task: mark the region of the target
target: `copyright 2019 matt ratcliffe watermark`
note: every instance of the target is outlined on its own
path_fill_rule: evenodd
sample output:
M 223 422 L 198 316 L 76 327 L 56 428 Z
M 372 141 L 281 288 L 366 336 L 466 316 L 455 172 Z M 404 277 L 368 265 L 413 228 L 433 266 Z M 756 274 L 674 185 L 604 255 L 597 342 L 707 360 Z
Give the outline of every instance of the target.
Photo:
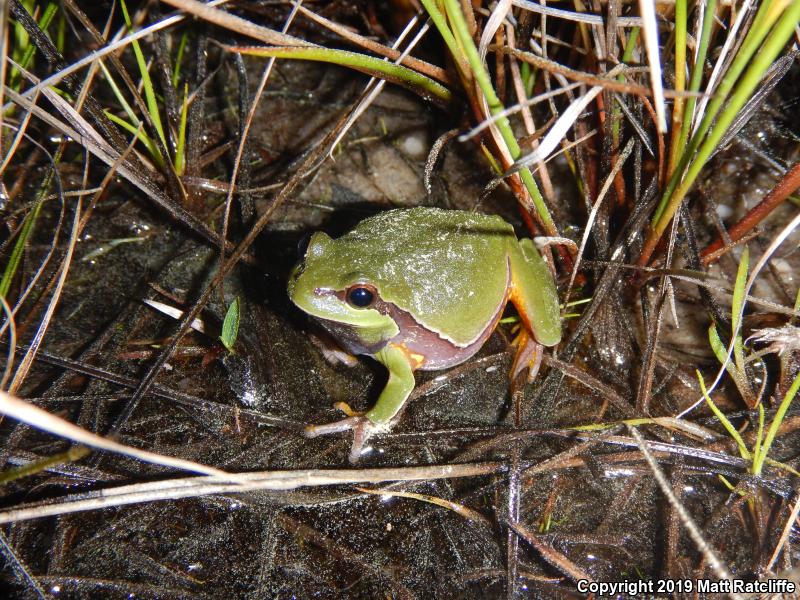
M 747 581 L 739 579 L 723 580 L 699 579 L 628 580 L 616 582 L 593 581 L 582 579 L 577 581 L 577 592 L 582 593 L 593 593 L 598 597 L 631 596 L 640 596 L 646 594 L 701 593 L 711 593 L 768 594 L 791 594 L 796 592 L 797 586 L 795 582 L 784 579 L 773 579 L 762 581 Z

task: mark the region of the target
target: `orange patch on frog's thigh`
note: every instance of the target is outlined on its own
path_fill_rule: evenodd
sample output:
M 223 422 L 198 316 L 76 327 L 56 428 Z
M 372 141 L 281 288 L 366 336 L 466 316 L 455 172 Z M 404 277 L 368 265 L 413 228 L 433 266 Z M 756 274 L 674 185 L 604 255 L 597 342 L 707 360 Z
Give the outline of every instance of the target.
M 531 316 L 527 313 L 525 303 L 521 293 L 520 292 L 520 287 L 514 279 L 514 274 L 512 271 L 510 278 L 510 283 L 508 287 L 507 299 L 513 304 L 523 323 L 528 332 L 534 339 L 536 338 L 531 320 Z
M 425 357 L 422 355 L 414 352 L 410 349 L 405 342 L 390 342 L 388 345 L 398 349 L 403 352 L 407 358 L 412 370 L 416 370 L 422 368 L 425 362 Z

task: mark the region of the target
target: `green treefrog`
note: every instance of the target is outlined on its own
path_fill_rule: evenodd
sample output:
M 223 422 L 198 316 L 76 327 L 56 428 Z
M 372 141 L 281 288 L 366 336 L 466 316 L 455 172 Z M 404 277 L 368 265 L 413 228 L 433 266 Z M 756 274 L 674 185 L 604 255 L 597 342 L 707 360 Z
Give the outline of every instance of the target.
M 299 308 L 315 318 L 349 353 L 371 355 L 387 368 L 390 376 L 375 405 L 363 415 L 342 406 L 348 417 L 330 424 L 307 426 L 306 435 L 310 437 L 348 430 L 355 432 L 349 461 L 356 462 L 368 437 L 375 432 L 387 430 L 415 387 L 414 371 L 442 369 L 458 365 L 474 355 L 493 332 L 509 300 L 516 306 L 523 327 L 520 337 L 548 347 L 558 344 L 561 338 L 560 305 L 554 280 L 545 262 L 529 239 L 517 240 L 512 226 L 499 217 L 462 211 L 420 207 L 387 211 L 361 221 L 353 230 L 336 240 L 321 232 L 313 234 L 302 260 L 293 270 L 287 287 L 290 298 Z

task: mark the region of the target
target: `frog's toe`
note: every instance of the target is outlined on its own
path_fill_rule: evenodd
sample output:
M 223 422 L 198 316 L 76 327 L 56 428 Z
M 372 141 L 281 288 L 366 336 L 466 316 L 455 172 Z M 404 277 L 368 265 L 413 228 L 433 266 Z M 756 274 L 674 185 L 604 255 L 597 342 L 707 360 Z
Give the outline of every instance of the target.
M 353 429 L 353 442 L 349 456 L 349 463 L 356 464 L 363 452 L 365 443 L 373 433 L 380 428 L 367 418 L 361 418 Z
M 353 442 L 349 456 L 349 462 L 353 464 L 357 463 L 363 451 L 366 442 L 372 434 L 379 428 L 366 417 L 358 416 L 353 416 L 336 422 L 320 425 L 309 425 L 305 427 L 304 432 L 305 437 L 312 438 L 333 433 L 352 430 L 353 432 Z
M 543 348 L 529 333 L 523 326 L 520 330 L 517 336 L 512 343 L 516 348 L 516 353 L 509 376 L 510 380 L 514 381 L 521 372 L 528 368 L 528 382 L 533 381 L 538 373 L 541 363 L 543 355 Z
M 341 420 L 326 424 L 318 425 L 307 425 L 304 430 L 305 437 L 312 438 L 333 433 L 352 430 L 356 430 L 358 424 L 362 419 L 363 417 L 353 416 Z

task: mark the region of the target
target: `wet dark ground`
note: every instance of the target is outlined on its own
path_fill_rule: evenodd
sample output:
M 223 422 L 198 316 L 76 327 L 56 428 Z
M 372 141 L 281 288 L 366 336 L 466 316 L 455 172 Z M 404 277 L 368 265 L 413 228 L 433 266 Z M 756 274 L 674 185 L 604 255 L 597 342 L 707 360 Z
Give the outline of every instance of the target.
M 602 433 L 569 434 L 564 428 L 630 417 L 641 369 L 643 337 L 640 300 L 621 273 L 568 364 L 589 376 L 577 380 L 550 363 L 519 397 L 522 433 L 507 436 L 516 406 L 509 392 L 510 330 L 501 328 L 471 362 L 448 373 L 423 373 L 420 384 L 445 376 L 412 401 L 393 432 L 371 439 L 372 450 L 355 468 L 504 461 L 519 479 L 518 516 L 510 515 L 508 474 L 389 485 L 389 489 L 441 498 L 476 510 L 487 522 L 414 498 L 364 494 L 351 486 L 328 486 L 153 502 L 19 522 L 2 529 L 6 543 L 49 598 L 496 598 L 506 593 L 509 519 L 535 532 L 537 547 L 523 540 L 516 555 L 519 597 L 548 598 L 578 595 L 554 557 L 563 557 L 597 580 L 650 579 L 709 575 L 624 427 L 614 431 L 615 445 L 597 439 Z M 285 283 L 303 235 L 319 229 L 338 234 L 365 216 L 388 208 L 426 205 L 496 212 L 515 221 L 514 197 L 502 188 L 479 201 L 491 175 L 474 144 L 453 142 L 436 169 L 430 197 L 422 184 L 425 159 L 435 138 L 460 122 L 405 92 L 388 86 L 330 158 L 308 175 L 303 191 L 279 209 L 251 251 L 257 263 L 237 269 L 201 315 L 211 328 L 218 327 L 231 300 L 238 295 L 243 307 L 237 352 L 227 355 L 212 336 L 190 333 L 158 377 L 161 395 L 148 394 L 118 437 L 124 443 L 238 472 L 346 467 L 350 435 L 305 439 L 298 429 L 339 418 L 332 403 L 345 400 L 359 410 L 370 407 L 386 375 L 366 357 L 355 368 L 328 365 L 306 334 L 312 325 L 286 298 Z M 182 307 L 188 305 L 214 274 L 218 252 L 167 220 L 133 190 L 120 183 L 102 202 L 78 245 L 68 282 L 38 362 L 20 395 L 87 428 L 103 432 L 122 410 L 133 389 L 90 371 L 90 366 L 138 381 L 176 323 L 142 303 L 146 297 Z M 367 78 L 344 70 L 297 63 L 278 63 L 250 135 L 251 186 L 282 183 L 294 159 L 356 99 Z M 657 455 L 673 487 L 711 545 L 736 576 L 754 578 L 763 553 L 770 551 L 786 518 L 796 481 L 770 471 L 760 491 L 765 514 L 758 525 L 744 502 L 718 479 L 719 463 L 665 451 Z M 672 416 L 699 398 L 694 368 L 712 374 L 717 366 L 706 337 L 709 318 L 698 306 L 697 286 L 676 282 L 679 326 L 668 316 L 657 355 L 651 414 Z M 99 453 L 4 486 L 1 500 L 5 507 L 127 483 L 169 477 L 167 470 L 122 457 Z M 778 177 L 755 153 L 734 143 L 701 184 L 704 192 L 740 216 Z M 752 127 L 764 134 L 769 155 L 791 162 L 797 158 L 796 128 L 784 118 L 798 88 L 796 68 Z M 8 467 L 65 450 L 67 443 L 6 419 L 1 434 Z M 798 255 L 790 243 L 757 294 L 790 307 L 797 289 Z M 236 131 L 235 102 L 222 96 L 228 78 L 220 75 L 208 100 L 209 146 Z M 579 227 L 586 218 L 564 162 L 553 164 L 562 219 Z M 37 597 L 19 569 L 7 562 L 1 578 L 7 597 Z M 51 203 L 25 262 L 33 266 L 50 245 L 48 229 L 60 208 Z M 679 432 L 645 426 L 641 432 L 654 440 L 696 449 L 703 444 Z M 780 437 L 774 455 L 797 468 L 797 434 Z M 781 208 L 764 227 L 763 240 L 795 214 L 796 205 Z M 230 156 L 210 164 L 203 176 L 223 180 L 229 175 Z M 208 212 L 222 202 L 222 196 L 197 192 L 195 210 Z M 713 231 L 699 201 L 691 210 L 705 242 Z M 730 385 L 717 397 L 728 412 L 743 409 Z M 257 213 L 267 208 L 271 195 L 252 194 Z M 713 273 L 728 277 L 736 263 L 722 261 Z M 721 442 L 709 449 L 736 457 L 735 447 Z M 783 566 L 790 567 L 797 559 L 793 536 Z M 699 410 L 691 417 L 711 429 L 717 424 Z M 237 216 L 231 236 L 240 237 L 248 224 Z M 264 62 L 248 60 L 253 81 Z M 48 356 L 71 360 L 73 368 L 55 365 Z M 540 471 L 525 471 L 568 452 Z M 78 186 L 80 168 L 64 179 Z M 586 297 L 598 272 L 590 269 Z M 729 478 L 743 471 L 725 464 Z

